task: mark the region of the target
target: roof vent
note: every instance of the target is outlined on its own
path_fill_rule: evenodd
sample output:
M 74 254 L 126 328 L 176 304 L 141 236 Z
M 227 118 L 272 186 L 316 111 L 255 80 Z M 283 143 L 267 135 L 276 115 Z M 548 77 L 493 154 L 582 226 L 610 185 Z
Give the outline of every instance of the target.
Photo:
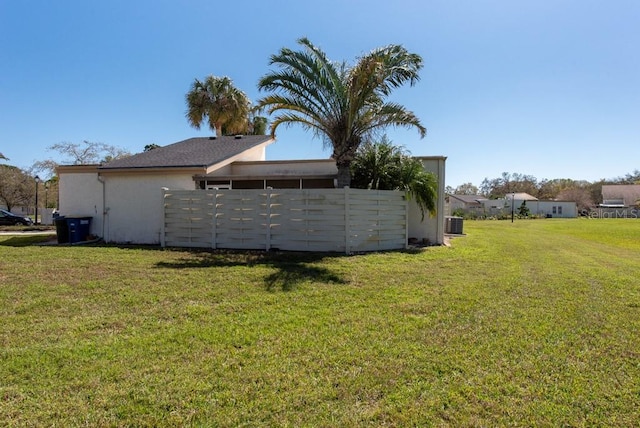
M 216 136 L 211 136 L 210 135 L 209 140 L 215 140 L 216 138 Z
M 237 135 L 235 135 L 234 138 L 237 139 L 241 139 L 243 136 L 239 134 Z

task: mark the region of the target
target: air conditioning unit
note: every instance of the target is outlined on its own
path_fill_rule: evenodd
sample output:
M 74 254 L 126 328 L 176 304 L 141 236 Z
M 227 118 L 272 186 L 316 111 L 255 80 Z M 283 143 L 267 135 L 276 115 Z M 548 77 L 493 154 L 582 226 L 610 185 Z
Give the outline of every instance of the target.
M 463 218 L 454 216 L 446 216 L 445 219 L 445 233 L 450 234 L 463 234 Z

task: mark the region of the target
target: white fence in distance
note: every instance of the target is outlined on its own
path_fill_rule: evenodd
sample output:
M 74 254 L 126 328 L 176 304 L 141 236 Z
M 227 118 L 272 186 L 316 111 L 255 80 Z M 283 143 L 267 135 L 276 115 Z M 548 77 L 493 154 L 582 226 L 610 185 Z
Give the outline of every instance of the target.
M 179 247 L 198 247 L 218 249 L 242 249 L 337 252 L 345 253 L 402 249 L 407 248 L 408 228 L 408 205 L 403 192 L 395 191 L 381 191 L 345 188 L 340 189 L 194 190 L 164 190 L 164 219 L 161 240 L 162 246 Z

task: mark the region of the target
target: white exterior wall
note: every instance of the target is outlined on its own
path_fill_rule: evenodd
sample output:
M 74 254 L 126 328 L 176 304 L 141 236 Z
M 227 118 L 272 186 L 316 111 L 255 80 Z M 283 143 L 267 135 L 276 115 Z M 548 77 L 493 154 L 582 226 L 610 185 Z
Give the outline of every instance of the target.
M 133 174 L 129 175 L 104 175 L 106 197 L 105 202 L 105 225 L 103 237 L 106 242 L 148 244 L 159 244 L 163 219 L 163 197 L 162 188 L 191 190 L 195 189 L 195 183 L 190 175 Z
M 280 161 L 236 163 L 231 165 L 231 172 L 227 175 L 242 176 L 290 176 L 294 177 L 314 175 L 336 175 L 338 171 L 334 160 L 327 160 L 295 161 Z M 216 175 L 226 175 L 224 171 L 220 171 L 220 174 L 216 170 Z
M 422 221 L 422 215 L 418 206 L 415 202 L 409 201 L 409 217 L 408 234 L 409 238 L 416 238 L 420 242 L 427 240 L 431 245 L 444 243 L 445 200 L 445 157 L 419 157 L 423 165 L 426 170 L 435 174 L 438 181 L 438 188 L 436 205 L 437 209 L 436 214 L 431 218 L 427 212 Z
M 577 217 L 577 207 L 575 202 L 567 201 L 549 201 L 546 200 L 542 201 L 530 201 L 526 203 L 529 208 L 531 213 L 544 216 L 548 214 L 553 217 L 566 218 L 572 218 Z M 561 214 L 558 213 L 561 206 Z M 552 211 L 555 206 L 555 213 Z
M 464 202 L 458 199 L 451 197 L 449 199 L 449 210 L 451 213 L 459 209 L 465 210 L 466 206 Z
M 575 202 L 567 201 L 537 200 L 527 200 L 526 205 L 531 215 L 545 216 L 548 214 L 553 217 L 564 218 L 572 218 L 577 217 L 577 208 Z M 483 202 L 487 215 L 495 215 L 500 212 L 505 213 L 510 213 L 512 207 L 511 200 L 505 199 L 498 199 L 496 200 L 488 200 Z M 524 200 L 515 199 L 513 202 L 513 209 L 516 216 Z M 562 207 L 562 212 L 560 215 L 557 207 Z M 553 207 L 556 207 L 556 213 L 553 212 Z
M 66 173 L 60 174 L 60 215 L 68 217 L 92 217 L 90 233 L 103 238 L 107 242 L 147 244 L 159 244 L 163 215 L 163 207 L 162 188 L 193 190 L 195 185 L 191 175 L 136 174 L 117 175 L 109 174 L 98 175 L 97 169 L 95 172 Z
M 102 233 L 103 221 L 102 217 L 103 209 L 103 191 L 102 184 L 98 179 L 97 169 L 92 172 L 65 173 L 59 175 L 60 180 L 59 185 L 59 214 L 68 217 L 92 217 L 90 232 L 91 234 L 102 237 Z
M 234 161 L 264 161 L 266 158 L 266 144 L 261 145 L 247 150 L 243 152 L 239 155 L 233 158 Z

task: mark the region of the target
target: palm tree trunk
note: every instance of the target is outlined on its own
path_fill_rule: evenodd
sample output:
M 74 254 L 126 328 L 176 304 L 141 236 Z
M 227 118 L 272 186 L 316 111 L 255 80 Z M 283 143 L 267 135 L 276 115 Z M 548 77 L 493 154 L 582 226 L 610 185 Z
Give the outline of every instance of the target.
M 337 163 L 338 172 L 337 179 L 337 188 L 349 187 L 351 182 L 351 178 L 350 163 Z
M 216 124 L 215 128 L 216 132 L 216 136 L 217 138 L 221 138 L 223 136 L 222 133 L 222 125 L 220 124 Z

